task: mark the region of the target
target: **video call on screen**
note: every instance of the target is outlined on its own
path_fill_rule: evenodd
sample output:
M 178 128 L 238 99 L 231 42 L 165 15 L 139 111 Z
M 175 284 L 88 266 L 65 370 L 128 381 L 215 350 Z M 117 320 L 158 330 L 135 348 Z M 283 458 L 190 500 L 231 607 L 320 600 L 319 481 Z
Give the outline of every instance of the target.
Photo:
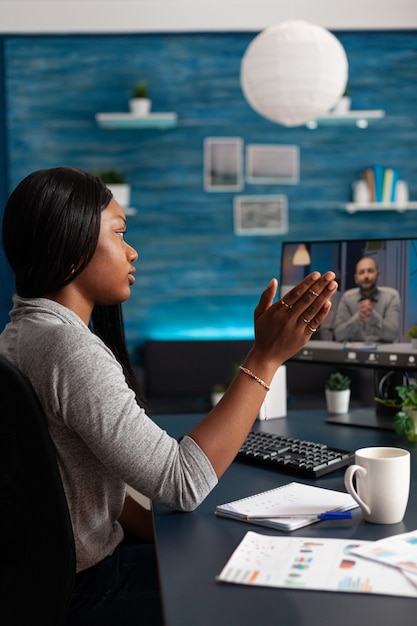
M 380 274 L 378 286 L 392 287 L 400 293 L 400 316 L 397 342 L 409 342 L 406 333 L 408 328 L 417 323 L 417 239 L 363 239 L 356 240 L 321 241 L 317 242 L 283 242 L 282 247 L 280 288 L 281 297 L 313 270 L 324 272 L 331 269 L 335 272 L 339 287 L 337 292 L 332 299 L 333 306 L 329 318 L 314 338 L 315 340 L 334 341 L 332 322 L 336 313 L 338 303 L 344 291 L 356 287 L 354 276 L 357 262 L 364 257 L 371 257 L 376 261 Z M 309 254 L 302 259 L 305 265 L 294 264 L 294 257 L 297 250 L 302 243 Z

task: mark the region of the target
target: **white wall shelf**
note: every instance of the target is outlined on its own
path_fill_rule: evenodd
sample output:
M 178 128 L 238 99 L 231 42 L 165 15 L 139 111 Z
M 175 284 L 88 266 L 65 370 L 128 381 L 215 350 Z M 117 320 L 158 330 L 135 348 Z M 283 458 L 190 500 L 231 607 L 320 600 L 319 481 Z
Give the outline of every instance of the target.
M 376 203 L 348 203 L 343 206 L 343 210 L 349 213 L 355 213 L 359 211 L 396 211 L 401 213 L 410 210 L 417 210 L 417 202 L 391 203 L 385 203 L 380 202 Z
M 306 123 L 307 127 L 313 130 L 320 126 L 343 125 L 355 125 L 359 128 L 367 128 L 370 124 L 382 119 L 385 115 L 385 111 L 381 110 L 350 110 L 345 112 L 331 112 L 324 116 L 319 117 Z
M 131 113 L 97 113 L 95 117 L 97 124 L 102 128 L 111 130 L 118 129 L 155 129 L 164 130 L 176 127 L 177 123 L 177 114 L 172 112 L 166 113 L 158 113 L 154 112 L 144 116 L 138 116 Z

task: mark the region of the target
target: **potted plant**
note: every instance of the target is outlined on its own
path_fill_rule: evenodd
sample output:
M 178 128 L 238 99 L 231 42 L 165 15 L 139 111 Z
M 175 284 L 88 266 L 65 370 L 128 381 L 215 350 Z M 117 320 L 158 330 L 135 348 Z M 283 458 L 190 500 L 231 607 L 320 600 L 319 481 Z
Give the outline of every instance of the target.
M 336 113 L 345 113 L 349 111 L 351 107 L 351 98 L 349 94 L 348 86 L 346 85 L 345 91 L 339 100 L 333 108 L 332 111 Z
M 227 385 L 220 383 L 216 383 L 211 390 L 211 400 L 212 406 L 216 405 L 225 393 Z M 239 370 L 239 363 L 234 363 L 232 367 L 230 378 L 230 383 L 236 375 Z
M 400 399 L 401 407 L 399 411 L 395 414 L 394 421 L 395 430 L 397 434 L 405 434 L 409 441 L 417 441 L 417 383 L 414 382 L 410 384 L 397 386 L 396 390 Z
M 329 377 L 325 383 L 325 392 L 327 409 L 330 414 L 344 414 L 348 412 L 349 407 L 351 390 L 350 387 L 351 382 L 349 377 L 339 372 L 333 372 Z
M 412 349 L 417 349 L 417 325 L 414 325 L 409 328 L 407 332 L 407 336 L 411 339 Z
M 129 101 L 129 108 L 132 113 L 139 116 L 145 116 L 149 114 L 151 107 L 151 101 L 149 97 L 148 87 L 146 81 L 142 80 L 136 84 L 133 88 L 131 93 L 131 97 Z
M 212 406 L 215 406 L 220 400 L 223 396 L 225 392 L 226 388 L 223 384 L 216 384 L 212 387 L 211 392 L 211 402 Z
M 91 172 L 96 176 L 109 188 L 112 193 L 115 200 L 124 208 L 130 207 L 130 200 L 131 188 L 124 175 L 118 170 L 112 169 L 101 171 Z

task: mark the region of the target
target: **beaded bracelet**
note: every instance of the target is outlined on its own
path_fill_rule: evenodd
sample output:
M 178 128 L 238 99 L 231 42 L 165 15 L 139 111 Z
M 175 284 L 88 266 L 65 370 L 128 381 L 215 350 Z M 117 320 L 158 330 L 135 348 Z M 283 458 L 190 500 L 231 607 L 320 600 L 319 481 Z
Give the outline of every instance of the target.
M 250 370 L 242 366 L 239 366 L 239 369 L 252 378 L 263 387 L 268 391 L 270 390 L 270 386 L 263 380 L 257 376 Z

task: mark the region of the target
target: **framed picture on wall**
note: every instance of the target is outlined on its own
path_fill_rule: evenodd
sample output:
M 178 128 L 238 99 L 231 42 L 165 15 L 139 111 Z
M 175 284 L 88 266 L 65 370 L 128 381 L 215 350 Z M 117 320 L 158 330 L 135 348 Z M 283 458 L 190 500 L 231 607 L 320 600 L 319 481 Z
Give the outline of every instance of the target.
M 238 191 L 243 189 L 243 138 L 229 137 L 218 138 L 214 137 L 209 137 L 204 140 L 204 187 L 206 191 L 215 192 Z
M 299 147 L 295 145 L 268 145 L 248 144 L 246 148 L 246 179 L 248 183 L 275 184 L 297 184 L 299 181 Z
M 288 233 L 288 211 L 287 196 L 283 195 L 264 195 L 262 196 L 236 196 L 234 199 L 234 232 L 238 235 L 261 235 L 284 234 Z

